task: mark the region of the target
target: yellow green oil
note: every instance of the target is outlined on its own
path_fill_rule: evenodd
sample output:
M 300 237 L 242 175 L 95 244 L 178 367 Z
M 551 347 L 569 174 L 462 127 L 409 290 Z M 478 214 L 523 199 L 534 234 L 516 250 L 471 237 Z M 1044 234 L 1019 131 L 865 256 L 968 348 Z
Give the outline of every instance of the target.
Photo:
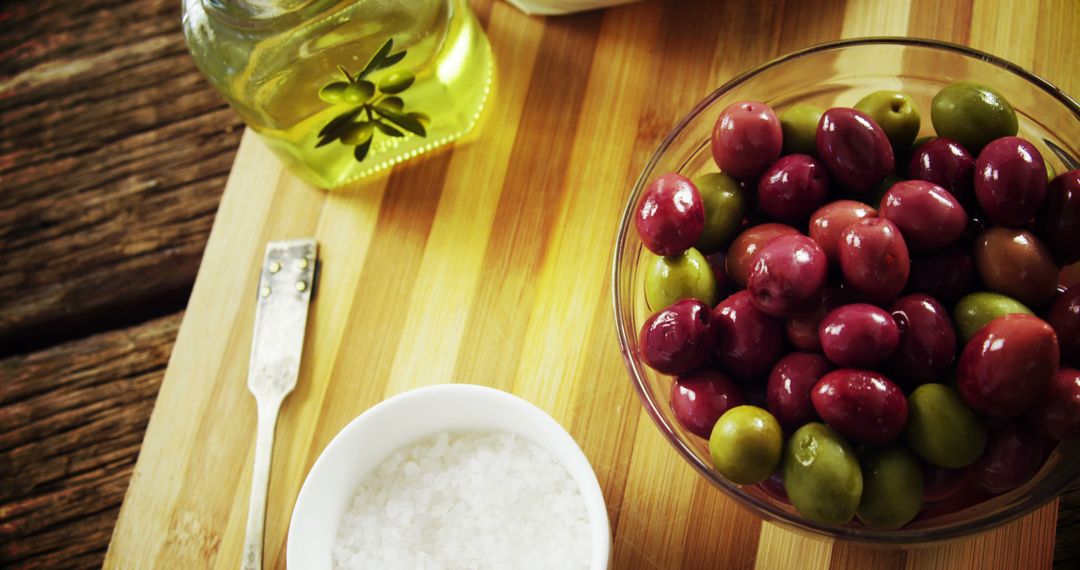
M 320 0 L 186 0 L 184 21 L 188 43 L 201 70 L 242 117 L 297 176 L 320 188 L 337 188 L 461 137 L 476 124 L 491 88 L 492 60 L 488 42 L 464 0 L 360 0 L 356 1 Z M 417 79 L 399 95 L 404 104 L 402 112 L 419 112 L 427 116 L 425 137 L 410 133 L 400 138 L 376 132 L 362 162 L 354 158 L 354 148 L 338 140 L 317 148 L 319 131 L 331 120 L 356 106 L 348 103 L 327 103 L 318 97 L 322 86 L 344 79 L 339 67 L 355 75 L 390 37 L 396 52 L 406 50 L 405 58 L 389 67 L 372 72 L 368 78 L 375 83 L 394 71 L 410 71 Z

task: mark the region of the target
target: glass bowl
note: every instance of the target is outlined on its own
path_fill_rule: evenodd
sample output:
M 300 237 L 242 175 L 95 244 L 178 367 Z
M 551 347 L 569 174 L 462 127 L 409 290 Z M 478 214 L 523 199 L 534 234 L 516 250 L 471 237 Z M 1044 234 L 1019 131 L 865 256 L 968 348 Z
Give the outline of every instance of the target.
M 953 513 L 918 518 L 901 530 L 872 530 L 854 522 L 844 526 L 825 525 L 804 519 L 786 502 L 779 501 L 757 487 L 733 485 L 712 469 L 707 442 L 684 429 L 676 420 L 669 405 L 671 379 L 646 367 L 639 357 L 638 331 L 650 312 L 645 304 L 641 270 L 645 252 L 633 226 L 633 211 L 648 183 L 659 174 L 673 171 L 689 177 L 716 170 L 708 143 L 714 122 L 724 108 L 740 99 L 766 102 L 779 112 L 797 102 L 810 103 L 824 108 L 853 105 L 864 95 L 878 89 L 899 89 L 914 98 L 924 119 L 921 135 L 931 134 L 930 101 L 936 92 L 953 81 L 968 80 L 994 87 L 1012 103 L 1021 122 L 1019 135 L 1035 143 L 1045 159 L 1058 173 L 1078 166 L 1072 157 L 1080 156 L 1080 104 L 1048 82 L 1000 58 L 962 46 L 926 40 L 903 38 L 870 38 L 827 43 L 783 56 L 732 79 L 695 106 L 666 136 L 644 168 L 627 201 L 616 240 L 613 267 L 613 300 L 619 344 L 628 370 L 642 403 L 660 430 L 681 455 L 712 484 L 760 516 L 792 529 L 841 539 L 888 544 L 912 544 L 945 540 L 980 532 L 1023 515 L 1053 499 L 1080 475 L 1080 444 L 1075 439 L 1058 445 L 1034 479 L 1018 489 Z

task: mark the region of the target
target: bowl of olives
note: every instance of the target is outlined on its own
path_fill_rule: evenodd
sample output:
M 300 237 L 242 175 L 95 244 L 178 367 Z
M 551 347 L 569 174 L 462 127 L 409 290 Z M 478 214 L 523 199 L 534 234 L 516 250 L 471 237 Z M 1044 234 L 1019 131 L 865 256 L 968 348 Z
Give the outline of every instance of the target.
M 616 243 L 612 278 L 616 328 L 627 368 L 646 411 L 680 454 L 714 485 L 756 513 L 790 528 L 845 539 L 894 544 L 927 543 L 977 533 L 1016 518 L 1052 500 L 1080 475 L 1080 285 L 1067 282 L 1080 255 L 1080 104 L 1044 80 L 1006 61 L 966 47 L 920 39 L 871 38 L 828 43 L 790 54 L 741 75 L 714 91 L 672 129 L 646 165 L 628 199 Z

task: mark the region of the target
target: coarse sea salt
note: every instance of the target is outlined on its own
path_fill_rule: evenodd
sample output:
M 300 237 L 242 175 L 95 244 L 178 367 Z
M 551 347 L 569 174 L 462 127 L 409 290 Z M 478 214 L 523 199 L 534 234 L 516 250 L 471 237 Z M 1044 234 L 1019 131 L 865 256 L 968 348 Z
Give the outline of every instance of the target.
M 335 569 L 424 570 L 433 569 L 545 569 L 586 569 L 590 567 L 591 531 L 584 501 L 570 474 L 550 453 L 524 438 L 507 433 L 443 434 L 392 454 L 360 483 L 352 506 L 340 522 L 333 552 Z

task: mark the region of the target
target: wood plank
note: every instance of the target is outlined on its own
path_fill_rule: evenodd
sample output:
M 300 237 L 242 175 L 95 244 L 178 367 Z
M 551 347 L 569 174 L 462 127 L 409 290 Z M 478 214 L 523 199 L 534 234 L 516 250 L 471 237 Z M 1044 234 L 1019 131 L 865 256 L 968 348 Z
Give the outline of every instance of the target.
M 173 0 L 108 1 L 48 2 L 17 0 L 0 5 L 0 123 L 4 131 L 0 147 L 0 354 L 9 354 L 182 308 L 188 295 L 240 135 L 240 122 L 197 71 L 180 32 L 180 2 Z

